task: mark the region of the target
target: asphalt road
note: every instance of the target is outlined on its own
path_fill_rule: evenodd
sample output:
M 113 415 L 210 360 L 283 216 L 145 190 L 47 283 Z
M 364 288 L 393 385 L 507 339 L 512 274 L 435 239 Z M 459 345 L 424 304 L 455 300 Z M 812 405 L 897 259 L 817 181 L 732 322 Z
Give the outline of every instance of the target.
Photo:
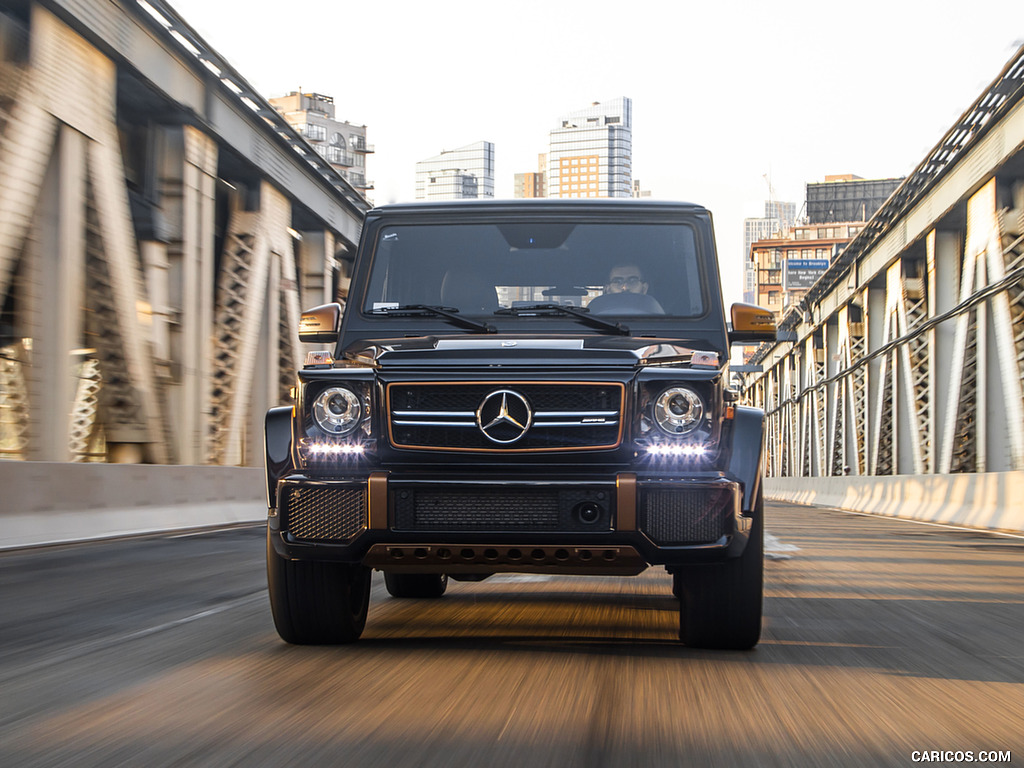
M 356 645 L 318 648 L 287 646 L 274 633 L 265 591 L 263 529 L 250 527 L 186 536 L 165 536 L 0 554 L 0 766 L 384 766 L 551 767 L 684 766 L 914 766 L 915 751 L 1011 752 L 1015 763 L 1024 762 L 1024 540 L 769 502 L 766 620 L 762 643 L 752 652 L 693 651 L 676 644 L 677 614 L 667 574 L 653 569 L 635 578 L 502 576 L 478 584 L 454 583 L 439 602 L 389 599 L 377 573 L 366 633 Z

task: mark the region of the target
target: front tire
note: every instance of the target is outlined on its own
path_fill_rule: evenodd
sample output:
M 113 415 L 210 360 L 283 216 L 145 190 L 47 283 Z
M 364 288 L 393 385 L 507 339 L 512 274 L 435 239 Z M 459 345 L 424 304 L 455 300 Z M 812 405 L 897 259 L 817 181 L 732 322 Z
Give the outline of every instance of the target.
M 439 598 L 445 593 L 449 577 L 445 574 L 419 573 L 401 573 L 385 572 L 385 583 L 387 591 L 394 597 L 401 598 Z
M 680 639 L 687 647 L 734 650 L 748 650 L 759 642 L 762 620 L 763 582 L 763 495 L 759 489 L 753 512 L 752 526 L 746 547 L 740 556 L 720 563 L 687 567 L 673 574 L 673 591 L 680 599 Z
M 351 643 L 359 638 L 365 626 L 368 611 L 371 575 L 371 570 L 365 566 L 331 562 L 309 561 L 290 561 L 278 555 L 273 548 L 269 529 L 267 539 L 267 567 L 269 596 L 274 623 L 280 637 L 288 643 L 306 645 Z

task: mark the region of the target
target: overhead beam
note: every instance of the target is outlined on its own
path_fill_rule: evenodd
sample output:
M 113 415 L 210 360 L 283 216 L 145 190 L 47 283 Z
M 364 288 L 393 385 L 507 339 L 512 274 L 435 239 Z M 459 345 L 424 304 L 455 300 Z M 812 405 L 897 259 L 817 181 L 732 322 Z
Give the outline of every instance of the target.
M 272 106 L 183 20 L 170 7 L 157 0 L 38 0 L 115 62 L 129 66 L 137 75 L 179 107 L 196 125 L 259 170 L 283 192 L 352 244 L 358 241 L 363 214 L 370 204 L 280 116 Z

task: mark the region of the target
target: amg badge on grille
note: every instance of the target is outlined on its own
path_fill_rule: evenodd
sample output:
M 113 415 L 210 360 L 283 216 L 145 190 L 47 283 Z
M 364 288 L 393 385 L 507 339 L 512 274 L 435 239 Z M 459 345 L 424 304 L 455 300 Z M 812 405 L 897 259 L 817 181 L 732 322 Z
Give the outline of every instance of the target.
M 482 433 L 493 442 L 501 444 L 511 444 L 523 437 L 529 429 L 532 423 L 533 414 L 529 404 L 523 396 L 515 391 L 502 389 L 491 392 L 484 398 L 476 412 L 476 422 Z

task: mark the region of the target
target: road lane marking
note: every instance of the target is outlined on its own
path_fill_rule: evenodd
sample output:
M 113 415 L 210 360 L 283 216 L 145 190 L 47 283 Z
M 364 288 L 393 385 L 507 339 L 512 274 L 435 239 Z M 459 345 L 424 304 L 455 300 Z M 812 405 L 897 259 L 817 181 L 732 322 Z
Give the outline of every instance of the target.
M 261 590 L 220 604 L 208 609 L 180 618 L 142 629 L 111 637 L 99 638 L 95 640 L 80 644 L 33 663 L 21 666 L 13 673 L 0 678 L 0 682 L 6 682 L 15 678 L 34 673 L 49 666 L 73 660 L 127 642 L 180 626 L 254 602 L 267 599 L 266 589 Z

